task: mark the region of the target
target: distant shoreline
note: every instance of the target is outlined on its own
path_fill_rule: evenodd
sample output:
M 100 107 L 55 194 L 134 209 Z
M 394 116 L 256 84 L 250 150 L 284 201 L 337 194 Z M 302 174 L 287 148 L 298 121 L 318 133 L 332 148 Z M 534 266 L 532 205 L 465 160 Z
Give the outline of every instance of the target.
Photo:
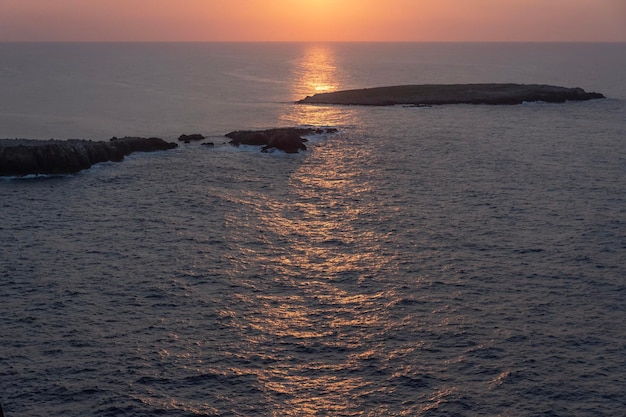
M 532 84 L 491 84 L 435 84 L 391 86 L 357 89 L 315 94 L 295 102 L 299 104 L 324 104 L 378 106 L 406 105 L 419 106 L 430 105 L 465 104 L 512 105 L 539 101 L 551 103 L 560 103 L 568 101 L 583 101 L 587 100 L 605 98 L 601 93 L 587 92 L 580 88 L 569 88 L 556 86 Z

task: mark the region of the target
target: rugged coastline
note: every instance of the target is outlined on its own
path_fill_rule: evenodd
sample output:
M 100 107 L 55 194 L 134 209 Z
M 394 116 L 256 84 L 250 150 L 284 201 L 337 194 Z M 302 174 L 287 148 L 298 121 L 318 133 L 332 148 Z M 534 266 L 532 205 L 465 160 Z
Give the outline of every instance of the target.
M 603 94 L 586 91 L 580 88 L 571 88 L 547 85 L 529 84 L 495 84 L 440 84 L 406 85 L 357 89 L 315 94 L 295 102 L 299 104 L 323 104 L 381 106 L 402 105 L 419 106 L 453 104 L 477 104 L 500 105 L 512 105 L 538 101 L 552 103 L 562 103 L 568 101 L 582 101 L 594 99 L 605 98 Z
M 48 140 L 6 139 L 0 140 L 0 176 L 51 175 L 72 174 L 88 168 L 97 163 L 111 161 L 118 162 L 123 160 L 125 156 L 135 152 L 148 152 L 172 149 L 177 147 L 177 143 L 169 143 L 159 138 L 151 138 L 131 137 L 117 138 L 113 137 L 109 142 L 74 139 L 68 140 Z
M 125 156 L 135 152 L 147 152 L 165 150 L 176 148 L 178 144 L 158 138 L 129 137 L 119 138 L 114 137 L 108 141 L 95 141 L 76 139 L 62 140 L 0 139 L 0 177 L 17 177 L 29 175 L 55 175 L 72 174 L 88 168 L 95 164 L 108 161 L 121 162 Z M 305 143 L 309 141 L 303 136 L 338 132 L 336 128 L 312 128 L 286 127 L 263 130 L 232 131 L 224 136 L 230 139 L 230 145 L 235 146 L 245 145 L 260 146 L 263 153 L 278 150 L 288 153 L 296 153 L 307 149 Z M 179 141 L 187 143 L 204 140 L 205 136 L 198 134 L 180 135 Z M 213 142 L 208 142 L 201 145 L 213 146 Z

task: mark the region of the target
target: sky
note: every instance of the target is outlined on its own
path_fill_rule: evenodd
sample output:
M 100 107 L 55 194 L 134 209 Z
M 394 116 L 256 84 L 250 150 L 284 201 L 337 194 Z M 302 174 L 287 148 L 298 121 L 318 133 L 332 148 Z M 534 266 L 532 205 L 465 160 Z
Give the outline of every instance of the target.
M 626 0 L 0 0 L 0 41 L 260 41 L 335 41 L 494 42 L 543 42 L 626 42 Z

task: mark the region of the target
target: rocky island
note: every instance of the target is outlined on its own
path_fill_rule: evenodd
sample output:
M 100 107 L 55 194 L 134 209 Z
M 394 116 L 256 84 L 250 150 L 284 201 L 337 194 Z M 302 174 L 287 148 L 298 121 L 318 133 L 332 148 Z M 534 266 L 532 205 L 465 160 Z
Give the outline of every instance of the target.
M 177 147 L 177 143 L 170 143 L 158 138 L 126 137 L 122 138 L 112 138 L 109 142 L 82 140 L 43 140 L 9 139 L 0 140 L 0 176 L 18 176 L 46 174 L 52 175 L 76 173 L 81 170 L 86 169 L 97 163 L 111 161 L 119 162 L 123 160 L 125 156 L 135 152 L 147 152 L 172 149 Z
M 570 88 L 546 85 L 528 84 L 441 84 L 407 85 L 358 89 L 316 94 L 295 102 L 301 104 L 326 104 L 379 106 L 402 105 L 418 106 L 452 104 L 472 104 L 511 105 L 539 101 L 551 103 L 560 103 L 568 101 L 581 101 L 602 98 L 606 98 L 600 93 L 587 92 L 580 88 Z
M 276 149 L 281 150 L 287 153 L 297 153 L 301 150 L 307 150 L 306 144 L 307 140 L 301 136 L 315 134 L 334 133 L 338 130 L 334 128 L 306 128 L 289 127 L 285 128 L 277 128 L 258 131 L 235 131 L 224 135 L 231 139 L 230 144 L 234 146 L 247 145 L 258 146 L 262 146 L 261 152 L 267 152 Z

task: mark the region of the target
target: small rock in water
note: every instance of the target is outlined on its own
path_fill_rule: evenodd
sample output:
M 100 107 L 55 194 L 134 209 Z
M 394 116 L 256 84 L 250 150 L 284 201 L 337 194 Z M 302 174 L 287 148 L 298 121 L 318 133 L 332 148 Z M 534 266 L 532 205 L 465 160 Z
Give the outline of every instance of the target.
M 192 141 L 197 141 L 204 140 L 205 136 L 195 133 L 197 134 L 192 134 L 188 135 L 186 134 L 182 134 L 178 139 L 179 141 L 183 141 L 185 143 L 189 143 Z
M 258 146 L 262 146 L 261 152 L 270 152 L 276 149 L 281 150 L 287 153 L 297 153 L 301 150 L 307 150 L 305 143 L 309 141 L 301 136 L 305 135 L 329 133 L 333 133 L 337 132 L 337 128 L 307 128 L 290 127 L 286 128 L 278 128 L 259 131 L 235 131 L 224 135 L 231 139 L 230 144 L 234 146 L 247 145 Z

